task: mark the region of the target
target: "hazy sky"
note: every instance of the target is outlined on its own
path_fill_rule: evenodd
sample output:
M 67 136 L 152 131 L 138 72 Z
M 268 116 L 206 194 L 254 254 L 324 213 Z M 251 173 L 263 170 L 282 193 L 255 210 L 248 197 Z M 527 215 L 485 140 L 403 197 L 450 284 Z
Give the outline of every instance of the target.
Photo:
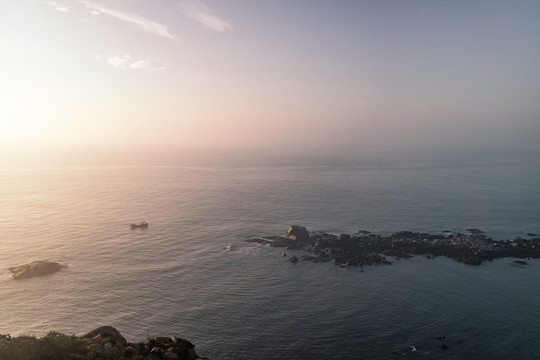
M 198 146 L 254 148 L 360 148 L 364 146 L 419 145 L 462 147 L 540 148 L 540 1 L 473 1 L 429 1 L 207 0 L 203 1 L 147 0 L 2 0 L 0 7 L 0 143 L 14 147 L 81 146 L 154 146 L 175 147 Z

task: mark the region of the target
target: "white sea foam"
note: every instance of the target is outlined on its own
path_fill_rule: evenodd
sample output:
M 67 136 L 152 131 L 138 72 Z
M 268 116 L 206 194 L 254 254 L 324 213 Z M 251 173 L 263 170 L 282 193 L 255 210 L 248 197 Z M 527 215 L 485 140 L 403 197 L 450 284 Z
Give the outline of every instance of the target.
M 240 243 L 238 244 L 228 245 L 226 248 L 227 251 L 238 253 L 244 255 L 248 255 L 261 250 L 264 248 L 266 248 L 270 247 L 270 244 L 247 243 Z

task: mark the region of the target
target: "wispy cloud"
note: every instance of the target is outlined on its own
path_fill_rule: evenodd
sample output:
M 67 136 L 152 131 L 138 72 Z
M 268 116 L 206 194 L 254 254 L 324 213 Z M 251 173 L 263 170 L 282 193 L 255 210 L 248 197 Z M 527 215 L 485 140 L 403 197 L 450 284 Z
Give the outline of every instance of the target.
M 161 71 L 165 69 L 164 67 L 160 67 L 157 65 L 157 61 L 143 60 L 136 60 L 132 58 L 128 53 L 124 55 L 116 55 L 108 58 L 107 63 L 113 67 L 123 70 L 127 70 L 131 69 L 136 70 L 140 70 L 140 69 L 152 71 Z M 101 55 L 97 58 L 100 59 Z
M 61 12 L 71 12 L 71 8 L 64 6 L 61 5 L 53 1 L 45 1 L 45 3 L 50 5 L 54 7 L 57 10 Z
M 105 7 L 90 1 L 84 0 L 77 0 L 78 2 L 83 4 L 90 10 L 93 15 L 97 15 L 98 13 L 107 15 L 126 22 L 133 24 L 143 31 L 173 40 L 180 40 L 173 36 L 169 31 L 167 26 L 153 21 L 136 14 L 119 11 Z
M 179 9 L 187 16 L 199 22 L 204 26 L 213 30 L 223 32 L 223 31 L 232 30 L 232 26 L 224 20 L 219 18 L 213 14 L 211 10 L 204 2 L 196 0 L 187 0 L 182 3 L 178 5 Z

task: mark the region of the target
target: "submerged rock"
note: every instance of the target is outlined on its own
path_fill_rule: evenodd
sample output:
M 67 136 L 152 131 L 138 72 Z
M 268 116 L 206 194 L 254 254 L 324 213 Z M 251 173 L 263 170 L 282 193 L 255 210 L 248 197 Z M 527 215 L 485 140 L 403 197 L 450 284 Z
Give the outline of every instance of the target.
M 22 265 L 11 267 L 9 269 L 12 273 L 14 279 L 21 279 L 34 277 L 39 276 L 47 275 L 58 271 L 66 266 L 55 262 L 43 261 L 35 261 L 30 263 Z
M 469 228 L 465 230 L 471 234 L 478 235 L 479 235 L 484 233 L 485 232 L 479 229 L 473 228 Z

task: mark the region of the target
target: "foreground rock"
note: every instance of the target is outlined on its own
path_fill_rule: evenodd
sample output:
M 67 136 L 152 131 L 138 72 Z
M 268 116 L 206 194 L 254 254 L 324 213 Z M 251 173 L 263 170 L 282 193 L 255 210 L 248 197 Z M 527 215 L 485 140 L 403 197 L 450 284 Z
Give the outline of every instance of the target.
M 86 341 L 90 350 L 108 358 L 115 358 L 116 356 L 124 358 L 143 357 L 151 355 L 161 360 L 210 360 L 205 356 L 200 354 L 196 354 L 194 344 L 187 340 L 176 336 L 158 336 L 141 343 L 128 343 L 118 330 L 111 326 L 103 326 L 86 333 L 80 337 Z
M 343 234 L 339 235 L 324 233 L 309 234 L 305 227 L 293 225 L 287 229 L 287 237 L 271 236 L 249 239 L 245 241 L 267 244 L 273 246 L 294 249 L 307 249 L 312 255 L 298 256 L 303 261 L 325 262 L 332 261 L 339 266 L 358 266 L 384 264 L 391 264 L 387 257 L 406 258 L 415 255 L 423 255 L 429 257 L 446 256 L 460 262 L 471 265 L 479 265 L 486 260 L 490 261 L 497 258 L 511 257 L 518 258 L 540 258 L 540 238 L 535 238 L 528 240 L 519 238 L 505 241 L 495 241 L 485 235 L 480 229 L 467 229 L 466 233 L 445 233 L 441 235 L 404 231 L 387 236 L 383 236 L 360 230 L 357 234 Z M 519 260 L 518 264 L 526 263 Z
M 81 338 L 109 338 L 119 342 L 122 346 L 127 346 L 127 340 L 122 336 L 118 330 L 111 326 L 102 326 L 91 331 L 81 336 Z
M 27 264 L 11 267 L 9 269 L 12 273 L 14 279 L 22 279 L 46 275 L 56 272 L 67 266 L 55 262 L 43 261 L 35 261 Z

